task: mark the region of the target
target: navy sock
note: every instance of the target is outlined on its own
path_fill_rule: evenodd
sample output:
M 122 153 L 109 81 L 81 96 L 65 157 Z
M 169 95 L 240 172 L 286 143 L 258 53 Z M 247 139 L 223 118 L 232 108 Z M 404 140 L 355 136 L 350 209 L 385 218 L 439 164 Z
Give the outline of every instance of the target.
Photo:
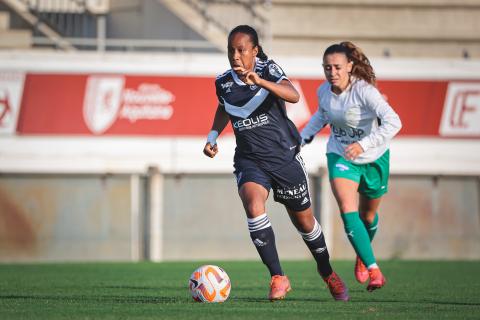
M 253 219 L 248 218 L 248 227 L 250 232 L 250 236 L 263 262 L 267 267 L 271 276 L 278 275 L 283 275 L 275 243 L 275 238 L 274 233 L 267 215 L 265 213 Z
M 315 224 L 313 229 L 310 233 L 305 233 L 299 232 L 301 235 L 304 241 L 310 250 L 313 256 L 317 263 L 317 269 L 323 278 L 328 277 L 333 271 L 329 261 L 329 255 L 322 230 L 320 226 L 315 219 Z

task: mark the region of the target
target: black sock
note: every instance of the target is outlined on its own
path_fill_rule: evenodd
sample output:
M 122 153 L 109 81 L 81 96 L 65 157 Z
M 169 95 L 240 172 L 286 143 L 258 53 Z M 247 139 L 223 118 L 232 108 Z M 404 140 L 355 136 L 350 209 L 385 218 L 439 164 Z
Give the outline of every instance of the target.
M 250 232 L 250 236 L 262 260 L 269 270 L 271 276 L 278 275 L 283 275 L 283 272 L 281 268 L 275 243 L 275 238 L 274 233 L 267 215 L 266 213 L 262 215 L 252 219 L 248 218 L 248 227 Z
M 333 271 L 329 261 L 329 255 L 322 230 L 320 226 L 315 219 L 315 225 L 313 230 L 309 233 L 304 233 L 300 232 L 304 241 L 310 250 L 313 256 L 317 263 L 317 269 L 321 276 L 324 278 L 328 277 Z

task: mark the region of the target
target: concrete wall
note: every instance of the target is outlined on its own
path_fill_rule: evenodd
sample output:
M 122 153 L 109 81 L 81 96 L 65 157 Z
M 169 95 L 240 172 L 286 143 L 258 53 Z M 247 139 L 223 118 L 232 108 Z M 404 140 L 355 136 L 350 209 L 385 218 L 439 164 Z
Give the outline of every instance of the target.
M 377 257 L 383 259 L 480 259 L 480 177 L 443 177 L 421 176 L 392 176 L 389 185 L 389 193 L 383 198 L 379 212 L 379 228 L 373 242 L 373 246 Z M 344 259 L 354 258 L 355 254 L 345 235 L 340 217 L 333 198 L 331 198 L 333 219 L 333 245 L 334 257 Z
M 191 259 L 202 260 L 206 258 L 217 259 L 257 259 L 258 255 L 251 241 L 248 231 L 245 213 L 240 199 L 238 195 L 234 174 L 223 174 L 221 175 L 182 175 L 168 176 L 165 183 L 164 242 L 164 258 L 168 260 L 187 260 Z M 287 213 L 283 206 L 274 202 L 270 197 L 267 203 L 267 212 L 275 231 L 279 254 L 282 258 L 295 259 L 309 258 L 309 254 L 300 236 L 290 221 Z
M 129 260 L 131 256 L 131 211 L 130 180 L 128 176 L 51 175 L 1 175 L 0 180 L 0 261 L 72 261 L 101 260 Z
M 161 235 L 156 252 L 147 252 L 151 246 L 149 212 L 144 200 L 148 198 L 145 177 L 122 175 L 52 175 L 10 174 L 0 176 L 0 262 L 23 261 L 123 261 L 155 257 L 166 260 L 259 259 L 249 237 L 245 215 L 232 174 L 168 174 L 164 176 L 160 222 L 157 231 Z M 384 198 L 380 208 L 380 226 L 373 244 L 378 259 L 480 259 L 480 177 L 399 176 L 394 174 L 391 178 L 388 194 Z M 337 207 L 327 183 L 322 185 L 320 176 L 316 175 L 310 177 L 315 213 L 320 219 L 331 255 L 334 259 L 353 259 L 355 255 L 345 235 Z M 312 259 L 301 238 L 291 223 L 284 208 L 270 198 L 267 204 L 267 211 L 275 231 L 280 259 Z

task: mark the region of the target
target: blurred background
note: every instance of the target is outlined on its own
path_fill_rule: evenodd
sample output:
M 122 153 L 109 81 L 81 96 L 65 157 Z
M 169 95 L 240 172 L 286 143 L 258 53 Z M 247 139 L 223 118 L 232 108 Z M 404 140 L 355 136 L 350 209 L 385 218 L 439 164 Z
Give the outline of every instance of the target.
M 378 87 L 403 120 L 403 129 L 391 143 L 391 173 L 389 190 L 380 207 L 380 228 L 373 245 L 380 259 L 480 259 L 480 0 L 269 0 L 1 0 L 0 5 L 0 262 L 85 261 L 151 261 L 230 259 L 258 259 L 248 233 L 245 216 L 232 173 L 235 140 L 229 127 L 218 140 L 220 152 L 214 160 L 201 154 L 216 110 L 215 77 L 229 68 L 226 53 L 228 31 L 238 24 L 250 24 L 258 30 L 264 51 L 281 66 L 302 95 L 299 103 L 287 106 L 290 117 L 301 130 L 317 107 L 315 91 L 324 80 L 321 55 L 328 45 L 342 41 L 353 41 L 370 58 L 378 77 Z M 354 252 L 348 242 L 327 180 L 325 152 L 328 128 L 301 151 L 309 171 L 314 210 L 323 227 L 331 255 L 336 259 L 354 259 Z M 269 199 L 267 212 L 275 229 L 280 259 L 310 259 L 310 255 L 282 206 Z

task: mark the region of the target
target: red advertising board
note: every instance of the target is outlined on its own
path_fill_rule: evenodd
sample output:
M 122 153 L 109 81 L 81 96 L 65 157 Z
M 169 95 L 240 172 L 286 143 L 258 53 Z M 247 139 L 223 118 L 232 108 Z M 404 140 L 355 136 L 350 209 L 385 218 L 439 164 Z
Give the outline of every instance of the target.
M 24 84 L 23 95 L 17 127 L 17 134 L 26 135 L 46 134 L 51 135 L 170 135 L 175 136 L 198 135 L 203 136 L 209 131 L 217 104 L 213 77 L 151 76 L 141 76 L 114 74 L 26 74 Z M 465 137 L 480 138 L 480 81 L 443 81 L 386 80 L 378 82 L 378 87 L 401 117 L 403 125 L 400 135 L 409 136 Z M 291 79 L 301 93 L 301 102 L 287 106 L 290 116 L 299 127 L 303 127 L 317 107 L 316 96 L 316 89 L 322 83 L 323 79 Z
M 208 130 L 216 104 L 215 91 L 210 78 L 156 77 L 112 75 L 60 75 L 34 74 L 26 77 L 22 106 L 17 130 L 19 134 L 77 134 L 88 135 L 92 134 L 123 135 L 196 135 L 203 134 Z

